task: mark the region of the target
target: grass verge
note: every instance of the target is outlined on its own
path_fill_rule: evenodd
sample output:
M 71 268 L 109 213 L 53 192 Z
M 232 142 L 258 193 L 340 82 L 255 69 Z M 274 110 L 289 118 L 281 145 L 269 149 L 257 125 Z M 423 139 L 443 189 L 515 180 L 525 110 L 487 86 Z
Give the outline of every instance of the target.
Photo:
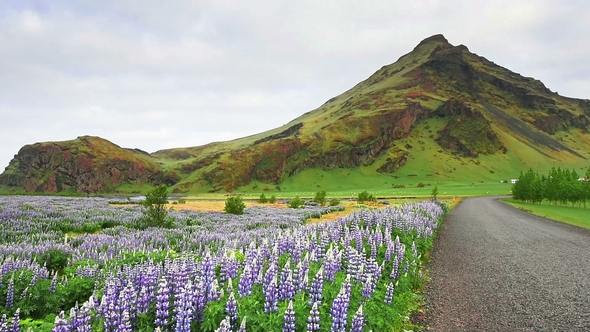
M 537 204 L 521 202 L 511 199 L 502 199 L 502 201 L 528 213 L 576 226 L 588 229 L 590 229 L 590 209 L 580 208 L 568 206 L 556 206 L 548 204 Z

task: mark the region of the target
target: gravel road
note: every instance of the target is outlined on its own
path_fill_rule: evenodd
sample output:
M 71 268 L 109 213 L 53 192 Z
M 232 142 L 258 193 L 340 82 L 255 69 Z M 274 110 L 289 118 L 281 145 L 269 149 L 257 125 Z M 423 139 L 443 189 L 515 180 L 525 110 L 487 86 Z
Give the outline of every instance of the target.
M 430 331 L 590 331 L 590 231 L 530 215 L 501 202 L 496 198 L 484 197 L 466 199 L 450 212 L 436 239 L 429 266 L 431 280 L 427 286 L 425 294 L 427 305 L 422 320 Z

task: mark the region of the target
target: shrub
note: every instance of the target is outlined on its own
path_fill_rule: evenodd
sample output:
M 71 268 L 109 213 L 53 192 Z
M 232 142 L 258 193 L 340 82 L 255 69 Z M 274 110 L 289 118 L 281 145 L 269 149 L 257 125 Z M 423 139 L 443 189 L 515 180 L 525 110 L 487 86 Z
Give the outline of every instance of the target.
M 434 200 L 438 199 L 437 198 L 438 193 L 438 189 L 437 186 L 434 186 L 431 192 L 431 195 Z
M 268 200 L 265 194 L 263 193 L 259 196 L 258 202 L 263 204 L 268 203 Z
M 298 195 L 297 194 L 294 198 L 289 201 L 288 206 L 291 208 L 298 208 L 304 205 L 304 203 Z
M 141 204 L 144 208 L 142 211 L 143 217 L 139 222 L 139 228 L 158 227 L 170 228 L 174 225 L 172 219 L 168 217 L 166 206 L 168 199 L 167 187 L 165 185 L 161 185 L 146 194 L 146 198 Z
M 357 200 L 359 202 L 357 203 L 374 202 L 376 201 L 376 198 L 371 194 L 366 191 L 364 191 L 360 193 L 359 192 Z
M 325 205 L 326 201 L 326 195 L 327 195 L 326 191 L 322 191 L 324 190 L 316 192 L 314 199 L 314 202 L 318 203 L 320 205 Z
M 231 214 L 240 215 L 244 213 L 245 205 L 241 196 L 235 195 L 228 197 L 225 202 L 224 212 Z
M 58 249 L 51 249 L 44 252 L 34 255 L 37 261 L 41 265 L 45 265 L 48 270 L 59 271 L 63 270 L 67 266 L 69 258 L 73 255 L 67 253 L 62 250 Z
M 277 199 L 275 195 L 273 195 L 268 199 L 268 203 L 269 203 L 273 204 L 277 202 Z
M 330 198 L 329 205 L 332 206 L 338 206 L 340 204 L 340 200 L 339 200 L 336 198 L 332 198 L 331 200 Z

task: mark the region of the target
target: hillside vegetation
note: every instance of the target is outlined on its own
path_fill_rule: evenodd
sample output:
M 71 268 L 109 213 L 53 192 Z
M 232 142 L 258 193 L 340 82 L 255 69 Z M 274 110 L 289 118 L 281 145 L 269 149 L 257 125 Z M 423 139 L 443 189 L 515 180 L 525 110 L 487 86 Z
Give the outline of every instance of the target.
M 175 193 L 290 191 L 304 190 L 347 190 L 352 188 L 415 187 L 421 185 L 496 182 L 517 177 L 520 171 L 530 168 L 545 172 L 554 166 L 586 169 L 590 163 L 590 101 L 563 97 L 545 87 L 540 81 L 517 74 L 471 52 L 463 45 L 453 46 L 441 35 L 435 35 L 422 41 L 409 53 L 401 57 L 394 63 L 383 67 L 368 78 L 347 91 L 279 128 L 233 141 L 211 143 L 203 146 L 163 150 L 149 154 L 117 148 L 126 154 L 121 158 L 134 165 L 140 164 L 150 170 L 149 176 L 121 176 L 119 180 L 97 185 L 89 185 L 93 181 L 76 175 L 77 182 L 61 180 L 70 178 L 71 172 L 60 172 L 59 157 L 52 155 L 45 158 L 57 161 L 50 167 L 38 166 L 47 164 L 45 160 L 35 163 L 26 152 L 39 148 L 38 144 L 23 148 L 0 177 L 0 184 L 30 191 L 52 191 L 69 190 L 81 192 L 117 191 L 122 192 L 142 191 L 146 183 L 153 185 L 164 183 L 171 185 Z M 94 149 L 93 173 L 112 172 L 101 165 L 109 165 L 110 156 Z M 53 149 L 54 154 L 63 155 L 63 150 Z

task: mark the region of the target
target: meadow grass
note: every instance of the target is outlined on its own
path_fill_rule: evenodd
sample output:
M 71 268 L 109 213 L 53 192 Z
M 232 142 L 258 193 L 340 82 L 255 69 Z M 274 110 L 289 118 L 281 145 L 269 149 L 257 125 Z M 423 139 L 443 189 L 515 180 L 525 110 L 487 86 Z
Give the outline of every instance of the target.
M 550 205 L 549 203 L 539 204 L 521 202 L 513 199 L 501 199 L 506 203 L 526 212 L 553 220 L 584 228 L 590 229 L 590 209 L 567 206 Z

